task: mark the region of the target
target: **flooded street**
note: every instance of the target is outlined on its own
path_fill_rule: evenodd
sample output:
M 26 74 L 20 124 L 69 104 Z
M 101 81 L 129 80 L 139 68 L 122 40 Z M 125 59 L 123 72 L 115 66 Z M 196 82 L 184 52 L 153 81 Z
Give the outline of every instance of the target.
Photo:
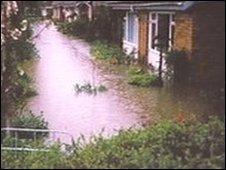
M 138 88 L 127 84 L 125 80 L 126 66 L 112 66 L 113 68 L 107 66 L 103 66 L 94 61 L 90 53 L 90 46 L 85 42 L 81 40 L 69 38 L 58 32 L 54 26 L 51 26 L 44 30 L 36 40 L 36 46 L 39 52 L 40 57 L 35 68 L 34 77 L 37 87 L 38 95 L 30 100 L 28 104 L 30 109 L 35 113 L 43 112 L 44 117 L 49 123 L 49 129 L 61 130 L 70 134 L 75 138 L 79 137 L 81 133 L 87 137 L 100 132 L 104 127 L 104 135 L 111 135 L 117 132 L 116 130 L 133 126 L 139 126 L 144 123 L 153 122 L 161 117 L 166 118 L 174 118 L 177 114 L 181 112 L 190 117 L 199 114 L 200 110 L 203 106 L 199 103 L 195 102 L 191 105 L 190 100 L 185 101 L 181 100 L 185 96 L 180 96 L 175 99 L 167 89 L 151 88 Z M 96 85 L 102 84 L 107 87 L 108 91 L 100 93 L 96 95 L 83 94 L 76 94 L 73 87 L 76 83 L 81 84 L 86 82 Z M 39 25 L 36 30 L 37 34 L 45 25 Z M 66 141 L 66 138 L 61 137 L 61 141 Z

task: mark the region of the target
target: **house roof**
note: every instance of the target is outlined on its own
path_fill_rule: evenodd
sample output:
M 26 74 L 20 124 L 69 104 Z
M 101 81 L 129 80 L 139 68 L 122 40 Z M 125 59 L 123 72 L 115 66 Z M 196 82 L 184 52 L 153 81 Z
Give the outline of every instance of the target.
M 53 7 L 57 7 L 61 6 L 66 7 L 74 7 L 79 5 L 83 3 L 88 3 L 91 1 L 53 1 L 52 4 Z
M 194 5 L 195 4 L 201 1 L 124 1 L 111 1 L 106 5 L 112 8 L 114 10 L 145 10 L 162 11 L 183 11 L 188 9 Z M 202 1 L 203 2 L 205 2 L 206 1 Z

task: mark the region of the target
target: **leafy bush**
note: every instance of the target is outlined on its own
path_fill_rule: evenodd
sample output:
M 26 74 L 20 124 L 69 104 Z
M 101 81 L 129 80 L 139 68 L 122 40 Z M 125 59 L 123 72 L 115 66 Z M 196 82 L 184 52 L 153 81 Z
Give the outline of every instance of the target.
M 15 77 L 13 98 L 17 105 L 18 105 L 22 104 L 25 100 L 26 99 L 34 96 L 37 95 L 37 92 L 33 85 L 33 80 L 32 78 L 28 76 L 29 75 L 22 70 L 23 69 L 18 68 L 17 72 L 18 72 L 16 76 Z
M 157 76 L 152 74 L 151 76 L 149 73 L 145 73 L 145 71 L 143 69 L 139 68 L 130 68 L 128 72 L 128 82 L 129 84 L 143 87 L 146 87 L 158 85 L 158 78 Z
M 144 69 L 139 67 L 137 67 L 133 66 L 135 67 L 130 67 L 128 71 L 128 75 L 132 76 L 135 75 L 141 75 L 145 73 Z
M 74 23 L 72 22 L 73 23 L 65 22 L 58 22 L 56 23 L 57 25 L 58 30 L 62 32 L 64 34 L 70 35 L 74 35 Z
M 11 123 L 11 127 L 20 128 L 40 129 L 48 129 L 48 122 L 45 121 L 43 117 L 43 115 L 36 115 L 30 111 L 28 112 L 29 113 L 25 112 L 21 114 L 22 113 L 17 113 L 17 115 L 13 116 L 10 121 Z M 19 138 L 26 138 L 24 139 L 34 138 L 33 133 L 29 132 L 19 132 L 18 135 Z M 42 138 L 48 136 L 48 133 L 40 133 L 42 132 L 36 134 L 37 138 Z
M 9 158 L 8 153 L 2 153 L 2 164 L 7 164 L 9 168 L 17 167 L 24 168 L 69 168 L 73 169 L 77 168 L 86 169 L 97 168 L 101 169 L 112 168 L 122 169 L 139 168 L 148 168 L 152 169 L 163 168 L 191 169 L 196 168 L 200 169 L 211 168 L 225 168 L 225 123 L 218 118 L 214 117 L 207 122 L 202 122 L 194 124 L 190 123 L 181 124 L 170 121 L 164 121 L 158 124 L 142 129 L 132 129 L 119 131 L 119 134 L 108 139 L 105 139 L 101 136 L 93 138 L 92 142 L 86 145 L 77 143 L 72 147 L 71 154 L 68 155 L 61 152 L 59 147 L 55 147 L 46 153 L 35 153 L 28 155 L 23 158 L 19 157 L 16 159 Z
M 18 114 L 14 116 L 11 120 L 11 125 L 12 127 L 23 128 L 42 129 L 48 129 L 48 122 L 45 121 L 43 117 L 43 115 L 36 115 L 31 111 L 27 112 L 29 113 Z
M 78 156 L 75 156 L 73 164 L 78 168 L 152 168 L 216 168 L 220 168 L 224 167 L 224 123 L 217 119 L 211 119 L 208 123 L 193 125 L 192 124 L 182 125 L 171 122 L 164 122 L 143 130 L 137 130 L 121 131 L 118 136 L 113 137 L 112 139 L 105 140 L 99 139 L 94 145 L 94 143 L 87 146 L 80 152 L 78 152 Z M 213 141 L 215 137 L 216 141 Z
M 113 64 L 120 64 L 124 62 L 125 56 L 125 55 L 122 50 L 118 46 L 113 44 L 108 44 L 107 42 L 101 41 L 96 41 L 92 43 L 91 53 L 98 59 L 103 60 L 108 60 Z

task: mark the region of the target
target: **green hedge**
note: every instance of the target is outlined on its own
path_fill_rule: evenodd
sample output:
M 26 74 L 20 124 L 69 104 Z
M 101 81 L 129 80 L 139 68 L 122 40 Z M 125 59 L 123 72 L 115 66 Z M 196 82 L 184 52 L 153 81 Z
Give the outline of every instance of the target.
M 183 124 L 182 125 L 174 122 L 166 121 L 143 129 L 120 131 L 119 134 L 109 139 L 105 139 L 101 137 L 96 137 L 90 144 L 83 146 L 85 145 L 78 144 L 71 148 L 72 153 L 68 155 L 60 152 L 59 146 L 54 146 L 49 153 L 36 153 L 30 154 L 24 157 L 22 156 L 15 159 L 11 157 L 5 152 L 2 153 L 2 167 L 13 168 L 88 168 L 86 169 L 95 168 L 175 168 L 179 169 L 200 168 L 225 168 L 225 131 L 224 122 L 216 118 L 211 118 L 208 122 L 192 124 L 191 123 Z

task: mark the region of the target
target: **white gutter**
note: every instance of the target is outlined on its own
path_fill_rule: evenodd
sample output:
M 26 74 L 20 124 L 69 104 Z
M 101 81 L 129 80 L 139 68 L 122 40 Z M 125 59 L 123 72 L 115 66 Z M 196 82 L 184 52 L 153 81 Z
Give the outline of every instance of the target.
M 112 7 L 127 7 L 131 5 L 138 7 L 147 6 L 157 6 L 161 5 L 159 6 L 166 5 L 180 5 L 178 6 L 184 5 L 182 4 L 186 2 L 169 2 L 171 3 L 167 2 L 162 2 L 160 3 L 144 3 L 140 4 L 142 3 L 138 3 L 134 4 L 136 3 L 132 4 L 107 4 L 107 6 Z M 189 2 L 191 2 L 190 0 Z

